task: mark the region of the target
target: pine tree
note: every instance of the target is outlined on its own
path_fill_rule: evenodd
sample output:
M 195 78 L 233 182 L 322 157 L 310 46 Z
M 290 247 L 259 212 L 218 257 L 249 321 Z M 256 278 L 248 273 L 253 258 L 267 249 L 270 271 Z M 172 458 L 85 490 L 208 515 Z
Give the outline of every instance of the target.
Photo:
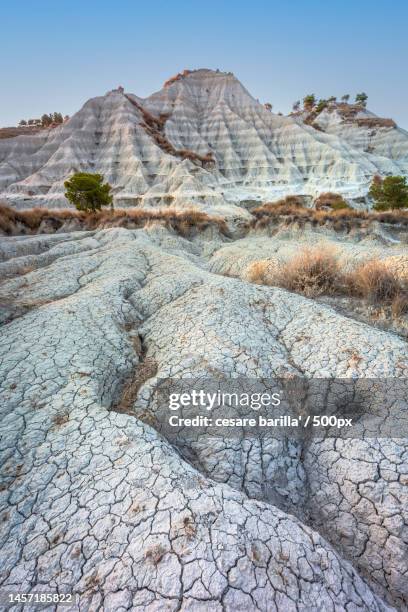
M 303 105 L 306 110 L 310 110 L 314 107 L 316 100 L 315 95 L 313 94 L 309 94 L 303 98 Z
M 355 98 L 355 103 L 361 106 L 366 107 L 366 105 L 368 97 L 366 93 L 362 92 L 360 93 L 358 93 Z
M 373 180 L 369 192 L 369 196 L 375 201 L 374 210 L 381 211 L 392 209 L 400 209 L 408 207 L 408 185 L 405 177 L 401 176 L 389 176 L 383 179 L 377 175 L 373 177 Z
M 103 183 L 104 178 L 101 174 L 81 173 L 76 173 L 68 180 L 63 183 L 66 189 L 65 196 L 78 210 L 89 212 L 95 212 L 105 206 L 110 205 L 113 209 L 113 197 L 111 194 L 111 186 L 107 183 Z

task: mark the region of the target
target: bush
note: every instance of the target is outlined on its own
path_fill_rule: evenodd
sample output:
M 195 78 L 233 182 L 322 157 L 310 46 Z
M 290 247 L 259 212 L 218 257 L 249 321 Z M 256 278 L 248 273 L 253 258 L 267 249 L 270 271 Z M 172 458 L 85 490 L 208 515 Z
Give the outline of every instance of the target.
M 358 105 L 365 107 L 367 102 L 368 98 L 367 94 L 364 92 L 360 92 L 362 93 L 358 93 L 355 98 L 355 103 Z
M 272 260 L 265 259 L 252 262 L 246 269 L 244 276 L 247 281 L 257 284 L 265 284 L 263 285 L 273 284 L 273 280 L 275 279 L 278 272 L 278 265 L 276 261 Z
M 305 248 L 299 253 L 281 265 L 277 260 L 269 259 L 254 261 L 245 269 L 244 278 L 250 282 L 264 285 L 277 286 L 302 294 L 309 298 L 324 295 L 335 295 L 361 298 L 366 302 L 380 308 L 386 308 L 394 320 L 408 314 L 408 286 L 405 280 L 400 278 L 397 272 L 391 268 L 383 261 L 372 259 L 359 264 L 356 268 L 349 271 L 342 272 L 337 250 L 331 246 L 321 245 L 311 248 Z
M 369 196 L 375 201 L 374 210 L 379 211 L 383 211 L 393 209 L 402 209 L 408 207 L 408 185 L 405 177 L 401 176 L 389 176 L 384 179 L 378 176 L 374 176 L 369 192 Z
M 64 223 L 74 223 L 79 230 L 90 230 L 107 227 L 123 227 L 134 228 L 145 227 L 152 223 L 159 223 L 178 234 L 190 236 L 195 233 L 204 231 L 211 226 L 224 235 L 229 236 L 229 229 L 224 219 L 206 213 L 193 208 L 180 210 L 170 208 L 154 209 L 128 208 L 111 211 L 100 210 L 91 215 L 86 212 L 69 209 L 55 209 L 35 208 L 18 211 L 0 202 L 0 235 L 35 233 L 39 231 L 53 232 L 63 227 Z
M 316 99 L 314 94 L 308 94 L 310 95 L 306 95 L 303 99 L 303 105 L 305 109 L 310 110 L 313 108 L 316 102 Z
M 331 294 L 337 291 L 342 282 L 342 277 L 336 251 L 332 248 L 324 246 L 318 247 L 306 247 L 292 258 L 280 266 L 271 261 L 265 260 L 254 262 L 247 268 L 246 275 L 249 281 L 263 284 L 279 286 L 304 295 L 308 297 L 314 297 L 324 294 Z
M 113 197 L 111 194 L 111 186 L 107 183 L 103 183 L 103 176 L 99 174 L 83 173 L 76 173 L 68 180 L 63 183 L 66 189 L 65 196 L 79 211 L 92 212 L 100 211 L 103 206 L 110 206 L 113 210 Z
M 336 251 L 329 247 L 315 247 L 313 248 L 305 248 L 297 255 L 285 264 L 279 273 L 279 285 L 287 289 L 294 291 L 310 297 L 326 294 L 331 294 L 337 291 L 339 284 L 341 284 L 341 273 Z
M 394 271 L 382 261 L 372 259 L 357 266 L 357 268 L 349 274 L 348 280 L 351 292 L 367 300 L 372 303 L 387 303 L 389 304 L 401 294 L 402 289 L 400 280 Z
M 315 201 L 315 205 L 316 209 L 320 209 L 323 207 L 327 207 L 333 210 L 344 210 L 348 209 L 351 210 L 351 208 L 348 204 L 343 198 L 340 194 L 330 192 L 326 192 L 319 195 Z
M 393 319 L 398 319 L 407 314 L 408 312 L 408 291 L 406 290 L 400 292 L 393 300 L 391 306 L 391 311 Z
M 327 109 L 328 101 L 329 100 L 321 99 L 317 104 L 315 108 L 315 111 L 318 113 L 322 112 L 326 107 Z

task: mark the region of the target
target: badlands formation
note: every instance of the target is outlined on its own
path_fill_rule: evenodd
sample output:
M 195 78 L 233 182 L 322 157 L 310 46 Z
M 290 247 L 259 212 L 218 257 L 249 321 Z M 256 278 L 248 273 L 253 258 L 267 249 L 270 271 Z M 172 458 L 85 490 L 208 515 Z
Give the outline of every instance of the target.
M 232 75 L 200 70 L 176 79 L 146 101 L 118 90 L 89 101 L 69 122 L 51 131 L 0 141 L 0 196 L 18 209 L 35 205 L 63 206 L 63 180 L 75 170 L 99 171 L 113 184 L 117 203 L 158 205 L 199 206 L 226 214 L 231 224 L 229 233 L 217 225 L 180 234 L 158 221 L 139 228 L 119 227 L 27 235 L 0 237 L 0 411 L 2 485 L 0 489 L 0 591 L 76 592 L 78 599 L 72 610 L 141 611 L 383 611 L 408 610 L 408 444 L 406 438 L 316 438 L 203 436 L 179 446 L 158 431 L 155 415 L 155 391 L 162 378 L 270 379 L 274 377 L 393 379 L 408 378 L 407 320 L 395 328 L 323 300 L 306 298 L 277 287 L 248 282 L 250 265 L 262 259 L 279 266 L 303 245 L 333 244 L 350 264 L 373 257 L 395 266 L 402 277 L 408 272 L 407 230 L 375 221 L 355 233 L 311 224 L 255 228 L 243 234 L 228 215 L 232 210 L 248 218 L 245 203 L 286 191 L 312 195 L 327 188 L 363 199 L 372 173 L 407 173 L 408 136 L 402 129 L 381 126 L 371 137 L 365 126 L 339 124 L 335 110 L 320 117 L 323 132 L 305 123 L 301 116 L 283 117 L 272 114 L 250 96 Z
M 114 188 L 115 202 L 119 205 L 198 204 L 206 206 L 260 199 L 265 201 L 287 194 L 311 194 L 332 191 L 354 198 L 364 196 L 374 174 L 408 174 L 408 133 L 388 120 L 380 120 L 363 108 L 354 113 L 351 104 L 325 110 L 309 124 L 300 113 L 282 117 L 271 112 L 251 96 L 232 74 L 197 69 L 169 80 L 162 90 L 145 99 L 125 93 L 121 87 L 89 101 L 68 122 L 59 127 L 35 134 L 0 140 L 0 198 L 21 207 L 44 206 L 66 206 L 63 183 L 72 173 L 80 171 L 101 173 Z

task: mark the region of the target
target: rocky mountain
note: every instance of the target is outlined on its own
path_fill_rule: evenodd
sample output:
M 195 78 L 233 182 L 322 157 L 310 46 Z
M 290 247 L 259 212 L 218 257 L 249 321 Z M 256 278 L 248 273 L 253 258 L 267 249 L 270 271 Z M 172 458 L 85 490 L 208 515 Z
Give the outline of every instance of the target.
M 311 122 L 300 114 L 278 116 L 253 98 L 233 74 L 202 69 L 184 72 L 169 80 L 160 91 L 144 99 L 127 93 L 121 88 L 90 100 L 67 122 L 59 127 L 32 135 L 25 135 L 0 140 L 0 198 L 22 207 L 41 205 L 65 206 L 63 182 L 73 171 L 101 172 L 114 188 L 116 203 L 130 205 L 184 204 L 194 202 L 210 204 L 272 198 L 291 193 L 312 194 L 332 190 L 353 198 L 364 195 L 374 174 L 408 174 L 408 133 L 362 109 L 353 110 L 352 105 L 326 110 Z

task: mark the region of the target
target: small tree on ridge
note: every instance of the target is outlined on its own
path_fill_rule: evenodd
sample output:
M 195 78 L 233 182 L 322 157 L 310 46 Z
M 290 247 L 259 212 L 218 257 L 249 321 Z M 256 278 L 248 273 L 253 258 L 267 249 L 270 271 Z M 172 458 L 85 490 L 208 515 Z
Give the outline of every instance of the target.
M 360 105 L 361 106 L 366 107 L 366 105 L 368 98 L 367 94 L 363 92 L 356 94 L 355 100 L 356 104 Z

